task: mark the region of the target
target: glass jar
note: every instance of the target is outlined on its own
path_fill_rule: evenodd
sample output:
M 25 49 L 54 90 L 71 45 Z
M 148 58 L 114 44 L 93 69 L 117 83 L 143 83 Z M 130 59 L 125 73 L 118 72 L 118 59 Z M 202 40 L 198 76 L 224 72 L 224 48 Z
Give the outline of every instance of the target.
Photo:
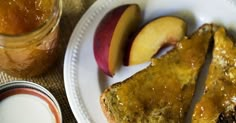
M 25 77 L 29 77 L 38 75 L 46 71 L 55 61 L 59 53 L 59 44 L 60 44 L 58 40 L 59 36 L 59 22 L 61 17 L 62 11 L 62 0 L 4 0 L 3 2 L 1 1 L 2 7 L 0 4 L 0 69 L 5 72 L 12 75 L 16 76 Z

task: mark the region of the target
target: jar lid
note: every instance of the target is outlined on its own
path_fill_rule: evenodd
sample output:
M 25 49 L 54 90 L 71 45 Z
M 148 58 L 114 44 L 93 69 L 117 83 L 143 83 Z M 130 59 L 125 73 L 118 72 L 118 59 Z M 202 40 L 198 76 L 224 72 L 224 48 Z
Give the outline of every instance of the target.
M 58 103 L 55 98 L 48 90 L 41 86 L 37 84 L 31 82 L 23 81 L 14 81 L 9 83 L 1 85 L 0 86 L 0 123 L 62 123 L 62 117 L 60 108 Z

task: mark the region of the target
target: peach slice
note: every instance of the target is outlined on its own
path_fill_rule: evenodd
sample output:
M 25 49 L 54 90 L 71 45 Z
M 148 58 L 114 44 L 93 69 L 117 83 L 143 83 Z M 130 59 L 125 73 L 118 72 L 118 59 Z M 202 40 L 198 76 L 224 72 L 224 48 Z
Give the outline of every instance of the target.
M 133 32 L 137 29 L 141 21 L 141 12 L 139 6 L 135 4 L 127 4 L 129 5 L 124 5 L 116 8 L 112 10 L 108 13 L 105 16 L 99 24 L 96 30 L 94 38 L 94 45 L 93 43 L 94 53 L 95 59 L 100 69 L 106 74 L 110 76 L 113 76 L 119 64 L 122 60 L 122 56 L 124 49 L 122 48 L 124 48 L 128 38 L 131 34 Z
M 171 44 L 175 45 L 177 41 L 181 40 L 185 36 L 187 28 L 187 25 L 184 20 L 181 19 L 177 17 L 169 16 L 164 16 L 166 17 L 161 17 L 154 20 L 150 22 L 141 29 L 141 30 L 134 39 L 129 48 L 129 55 L 127 61 L 126 59 L 126 64 L 129 65 L 133 65 L 143 63 L 148 61 L 164 46 Z

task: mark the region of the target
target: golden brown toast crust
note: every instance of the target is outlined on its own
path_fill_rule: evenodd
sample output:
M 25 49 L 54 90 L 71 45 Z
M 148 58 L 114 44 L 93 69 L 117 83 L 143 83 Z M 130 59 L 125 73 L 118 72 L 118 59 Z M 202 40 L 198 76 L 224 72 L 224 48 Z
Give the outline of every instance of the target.
M 111 117 L 113 116 L 108 113 L 110 113 L 108 109 L 108 108 L 104 102 L 105 100 L 106 93 L 110 93 L 108 92 L 113 88 L 115 88 L 115 86 L 119 86 L 123 83 L 117 83 L 113 85 L 106 89 L 105 90 L 102 94 L 100 98 L 100 102 L 102 110 L 107 118 L 108 122 L 111 123 L 115 123 L 115 121 L 114 117 Z

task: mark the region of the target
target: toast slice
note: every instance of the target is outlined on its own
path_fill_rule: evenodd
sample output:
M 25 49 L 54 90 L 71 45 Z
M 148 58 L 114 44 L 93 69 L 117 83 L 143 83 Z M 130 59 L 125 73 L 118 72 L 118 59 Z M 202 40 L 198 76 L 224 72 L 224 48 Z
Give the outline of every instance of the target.
M 209 24 L 205 24 L 192 35 L 190 39 L 185 38 L 181 41 L 177 43 L 176 48 L 160 58 L 153 59 L 152 64 L 145 69 L 135 74 L 122 82 L 113 85 L 104 91 L 100 99 L 101 106 L 107 118 L 110 123 L 179 123 L 183 122 L 185 116 L 192 99 L 195 87 L 196 80 L 201 67 L 203 65 L 208 48 L 209 43 L 212 37 L 213 32 L 212 31 L 213 25 Z
M 235 45 L 232 40 L 229 36 L 227 36 L 225 29 L 221 26 L 216 32 L 214 36 L 214 42 L 213 57 L 209 70 L 206 82 L 205 87 L 204 93 L 200 100 L 196 105 L 194 111 L 194 113 L 192 119 L 193 123 L 235 123 L 236 121 L 236 117 L 235 113 L 236 109 L 236 49 Z

